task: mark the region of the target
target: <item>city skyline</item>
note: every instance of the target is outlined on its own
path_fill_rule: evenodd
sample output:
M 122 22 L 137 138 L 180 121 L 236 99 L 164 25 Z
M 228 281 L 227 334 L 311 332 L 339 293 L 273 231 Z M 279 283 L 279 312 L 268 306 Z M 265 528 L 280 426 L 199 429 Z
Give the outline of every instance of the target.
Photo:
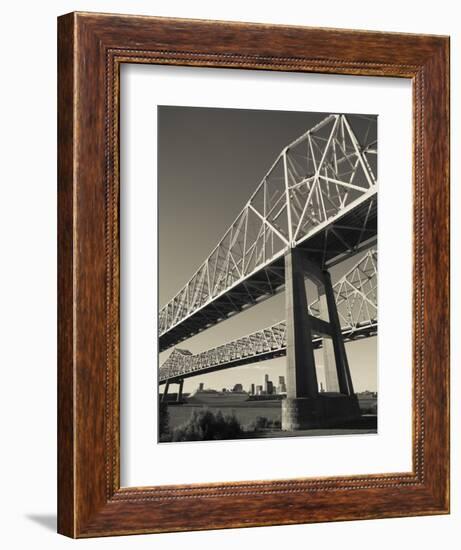
M 226 391 L 230 392 L 234 391 L 245 391 L 251 395 L 256 395 L 257 388 L 262 388 L 265 394 L 272 393 L 286 393 L 286 385 L 284 376 L 279 376 L 278 380 L 278 384 L 273 385 L 273 391 L 268 393 L 268 388 L 267 383 L 272 382 L 269 378 L 269 376 L 266 372 L 264 375 L 264 380 L 262 384 L 251 382 L 247 390 L 245 390 L 244 385 L 240 382 L 235 382 L 228 387 L 218 388 L 214 388 L 209 386 L 205 386 L 205 382 L 199 382 L 196 388 L 199 390 L 210 389 L 218 391 Z
M 259 387 L 264 388 L 264 379 L 260 385 L 256 382 L 249 382 L 248 388 L 244 386 L 246 385 L 240 381 L 233 381 L 229 386 L 223 387 L 212 386 L 210 383 L 198 380 L 199 376 L 198 376 L 191 379 L 193 391 L 199 389 L 222 391 L 245 391 L 251 395 L 255 395 L 256 389 Z M 373 393 L 377 393 L 377 391 L 365 387 L 356 393 L 364 393 L 368 392 Z M 279 383 L 275 385 L 276 394 L 281 394 L 286 393 L 286 389 L 280 393 L 279 388 Z M 205 376 L 208 381 L 210 376 Z M 278 377 L 285 379 L 285 376 Z M 319 391 L 323 391 L 321 387 Z M 241 387 L 241 390 L 236 387 Z M 264 376 L 268 374 L 265 372 Z M 319 388 L 321 385 L 319 382 Z

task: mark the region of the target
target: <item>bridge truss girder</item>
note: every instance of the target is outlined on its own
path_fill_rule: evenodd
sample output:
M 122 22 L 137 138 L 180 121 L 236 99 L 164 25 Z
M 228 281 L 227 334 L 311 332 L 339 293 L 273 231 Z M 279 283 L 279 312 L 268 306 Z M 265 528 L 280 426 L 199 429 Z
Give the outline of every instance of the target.
M 368 132 L 359 141 L 346 115 L 330 115 L 285 148 L 279 155 L 243 209 L 213 251 L 179 293 L 162 308 L 159 315 L 159 346 L 162 351 L 280 290 L 284 283 L 283 256 L 288 248 L 301 246 L 309 252 L 312 259 L 327 267 L 368 245 L 376 235 L 377 203 L 376 164 L 376 143 L 373 135 Z
M 271 326 L 230 342 L 195 355 L 185 350 L 175 349 L 159 370 L 159 384 L 198 375 L 279 357 L 286 355 L 286 322 L 282 321 Z M 337 309 L 344 341 L 356 340 L 372 336 L 377 334 L 377 250 L 371 249 L 366 251 L 347 273 L 333 286 Z M 320 320 L 321 310 L 319 300 L 315 300 L 308 307 L 309 315 Z M 318 333 L 313 334 L 313 344 L 316 349 L 323 346 L 322 334 Z

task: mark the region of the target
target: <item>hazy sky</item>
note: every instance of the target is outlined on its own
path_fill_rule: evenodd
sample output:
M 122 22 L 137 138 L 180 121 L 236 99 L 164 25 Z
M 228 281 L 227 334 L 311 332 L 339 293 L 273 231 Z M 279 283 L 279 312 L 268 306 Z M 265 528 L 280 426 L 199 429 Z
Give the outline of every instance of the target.
M 207 257 L 241 210 L 281 150 L 328 114 L 322 113 L 220 109 L 161 106 L 158 110 L 158 182 L 159 204 L 159 307 L 163 306 L 181 289 Z M 180 347 L 196 353 L 221 344 L 275 323 L 284 319 L 284 293 L 274 297 L 181 343 Z M 231 387 L 239 381 L 246 389 L 251 383 L 262 384 L 265 372 L 276 382 L 279 375 L 285 375 L 285 357 L 196 377 L 185 380 L 184 391 L 192 391 L 202 381 L 206 386 L 216 388 Z M 376 364 L 376 337 L 346 345 L 353 380 L 356 391 L 365 389 L 376 390 L 377 381 Z M 354 263 L 355 259 L 344 263 L 332 270 L 333 283 Z M 353 128 L 360 137 L 366 125 L 356 118 Z M 319 381 L 323 378 L 321 366 L 322 351 L 316 353 Z M 164 362 L 173 349 L 160 354 L 160 365 Z

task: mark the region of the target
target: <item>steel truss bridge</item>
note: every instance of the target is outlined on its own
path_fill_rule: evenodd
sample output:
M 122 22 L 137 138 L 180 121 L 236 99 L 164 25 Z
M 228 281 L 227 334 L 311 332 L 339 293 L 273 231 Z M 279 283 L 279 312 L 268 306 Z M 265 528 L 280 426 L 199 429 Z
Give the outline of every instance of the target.
M 352 127 L 354 120 L 363 119 L 361 123 L 371 128 L 376 120 L 365 117 L 332 114 L 283 149 L 250 198 L 217 245 L 186 284 L 159 312 L 159 350 L 163 351 L 280 291 L 284 285 L 284 256 L 290 248 L 301 247 L 309 254 L 310 259 L 326 269 L 361 250 L 369 247 L 376 241 L 377 223 L 376 141 L 368 129 L 359 139 Z
M 310 349 L 322 347 L 324 338 L 331 336 L 336 344 L 337 373 L 345 381 L 350 375 L 345 352 L 340 352 L 344 342 L 377 334 L 377 253 L 375 248 L 377 231 L 377 160 L 376 139 L 373 130 L 375 118 L 331 114 L 283 149 L 250 198 L 217 245 L 186 284 L 159 312 L 159 350 L 163 351 L 231 316 L 281 291 L 285 285 L 285 269 L 290 269 L 290 288 L 293 289 L 293 249 L 297 249 L 296 257 L 308 258 L 309 269 L 317 273 L 317 283 L 331 267 L 362 251 L 360 259 L 333 287 L 323 288 L 329 298 L 319 292 L 319 298 L 301 307 L 306 290 L 297 283 L 296 297 L 291 295 L 286 304 L 287 320 L 196 355 L 176 347 L 159 370 L 159 384 L 166 384 L 165 394 L 170 383 L 179 382 L 181 395 L 184 378 L 281 356 L 287 355 L 287 341 L 293 338 L 293 314 L 304 321 L 312 334 L 309 339 L 294 339 L 298 352 L 303 357 L 305 346 Z M 305 364 L 293 363 L 295 357 L 289 354 L 292 393 L 317 392 L 313 351 Z M 296 377 L 305 375 L 308 371 L 311 378 L 303 380 L 304 386 L 294 386 Z M 352 394 L 352 385 L 343 383 L 342 393 Z M 325 319 L 325 299 L 329 300 L 328 311 L 334 318 Z
M 269 327 L 195 355 L 186 350 L 176 348 L 159 370 L 159 384 L 170 382 L 174 383 L 186 378 L 215 371 L 279 357 L 286 355 L 286 322 L 282 321 Z M 361 255 L 359 260 L 333 287 L 344 340 L 349 341 L 372 336 L 377 333 L 377 253 L 374 248 Z M 308 306 L 309 313 L 316 318 L 321 319 L 321 310 L 319 298 Z M 313 345 L 317 348 L 322 346 L 323 339 L 321 333 L 313 335 Z

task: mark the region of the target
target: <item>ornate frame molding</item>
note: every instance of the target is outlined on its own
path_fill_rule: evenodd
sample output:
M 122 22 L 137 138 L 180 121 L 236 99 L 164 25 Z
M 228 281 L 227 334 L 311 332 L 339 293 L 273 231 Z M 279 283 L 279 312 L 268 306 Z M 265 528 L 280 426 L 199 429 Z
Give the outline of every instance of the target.
M 75 537 L 280 524 L 445 513 L 449 510 L 449 80 L 449 39 L 445 37 L 128 16 L 74 13 L 59 17 L 59 116 L 58 209 L 59 233 L 59 374 L 58 379 L 59 475 L 58 532 Z M 399 77 L 413 79 L 414 129 L 414 259 L 413 292 L 414 328 L 413 357 L 413 468 L 411 472 L 347 477 L 136 488 L 120 488 L 119 387 L 119 73 L 121 63 L 162 64 Z M 213 497 L 213 509 L 206 503 Z

